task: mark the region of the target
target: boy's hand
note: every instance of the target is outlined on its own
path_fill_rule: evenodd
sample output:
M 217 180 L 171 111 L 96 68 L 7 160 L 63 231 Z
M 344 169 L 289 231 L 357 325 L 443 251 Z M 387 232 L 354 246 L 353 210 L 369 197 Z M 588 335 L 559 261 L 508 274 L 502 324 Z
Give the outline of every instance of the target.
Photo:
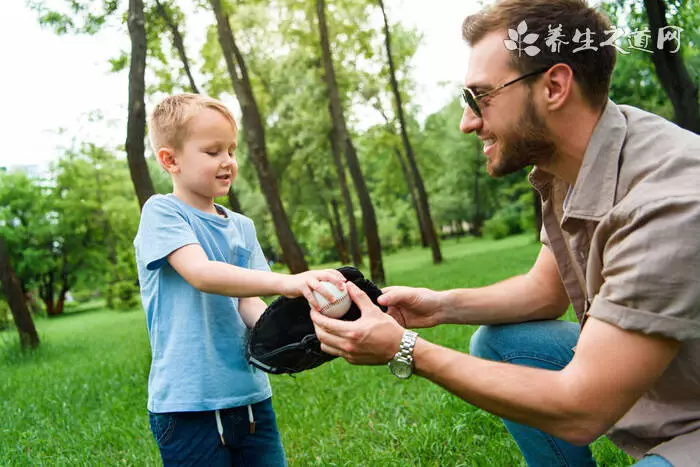
M 321 281 L 331 282 L 340 290 L 345 290 L 345 284 L 346 280 L 342 273 L 334 269 L 328 269 L 324 270 L 314 270 L 288 276 L 283 280 L 282 295 L 290 298 L 294 298 L 300 296 L 304 296 L 311 306 L 318 311 L 319 305 L 314 297 L 313 292 L 319 293 L 331 303 L 334 299 L 333 295 L 325 288 L 320 285 Z

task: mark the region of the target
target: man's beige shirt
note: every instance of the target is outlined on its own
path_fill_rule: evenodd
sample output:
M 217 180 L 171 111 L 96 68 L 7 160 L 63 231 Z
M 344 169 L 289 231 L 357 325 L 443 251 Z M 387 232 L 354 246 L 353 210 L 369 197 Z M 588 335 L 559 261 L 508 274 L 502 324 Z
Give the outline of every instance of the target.
M 609 101 L 592 135 L 576 183 L 572 188 L 535 167 L 529 180 L 543 197 L 543 242 L 554 252 L 562 280 L 581 324 L 590 316 L 627 330 L 672 338 L 682 343 L 678 354 L 657 382 L 608 433 L 609 439 L 637 459 L 647 453 L 660 454 L 675 466 L 700 466 L 700 137 L 659 117 L 628 106 L 618 106 Z

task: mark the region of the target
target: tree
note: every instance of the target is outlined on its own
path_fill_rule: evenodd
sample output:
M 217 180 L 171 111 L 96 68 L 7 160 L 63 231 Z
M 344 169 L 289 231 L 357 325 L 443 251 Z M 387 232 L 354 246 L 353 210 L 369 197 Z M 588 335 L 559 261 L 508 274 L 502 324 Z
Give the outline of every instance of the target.
M 27 305 L 24 293 L 20 282 L 11 266 L 5 240 L 0 234 L 0 282 L 2 283 L 4 295 L 8 301 L 19 336 L 20 344 L 22 349 L 39 347 L 39 337 Z
M 370 265 L 370 274 L 373 281 L 380 284 L 385 283 L 385 276 L 382 258 L 381 246 L 374 209 L 357 156 L 356 152 L 346 125 L 337 85 L 330 48 L 325 12 L 325 0 L 316 0 L 316 6 L 325 74 L 324 78 L 328 91 L 330 103 L 330 111 L 334 129 L 334 133 L 344 152 L 349 169 L 352 176 L 362 211 L 363 223 L 367 246 Z
M 666 47 L 653 52 L 652 58 L 658 78 L 673 104 L 675 115 L 675 121 L 681 126 L 700 135 L 700 105 L 698 101 L 698 85 L 693 82 L 683 61 L 682 55 L 674 52 Z M 644 0 L 646 11 L 651 32 L 651 44 L 657 44 L 659 32 L 668 28 L 667 13 L 667 7 L 664 0 Z
M 420 172 L 417 165 L 413 149 L 407 132 L 402 101 L 395 70 L 391 47 L 391 38 L 388 21 L 383 0 L 377 0 L 383 15 L 386 53 L 389 66 L 389 75 L 395 103 L 395 108 L 405 153 L 408 160 L 409 176 L 407 180 L 410 189 L 415 186 L 416 207 L 421 230 L 432 250 L 434 264 L 441 264 L 442 258 L 438 240 L 429 207 L 428 198 Z
M 265 130 L 260 113 L 251 85 L 245 61 L 237 46 L 227 15 L 222 8 L 221 0 L 210 0 L 217 24 L 218 37 L 230 77 L 242 110 L 243 130 L 251 159 L 256 168 L 261 187 L 271 213 L 277 236 L 284 259 L 291 272 L 295 274 L 309 269 L 300 247 L 293 233 L 283 204 L 280 197 L 276 178 L 270 170 L 265 139 Z
M 171 8 L 170 4 L 163 5 L 160 0 L 155 0 L 157 12 L 166 24 L 172 34 L 173 44 L 183 65 L 183 68 L 189 81 L 190 91 L 199 95 L 199 92 L 192 74 L 190 64 L 186 52 L 182 35 L 179 26 L 179 21 L 173 18 L 174 15 Z
M 611 85 L 611 97 L 618 103 L 630 104 L 673 120 L 679 125 L 696 133 L 700 132 L 700 103 L 698 99 L 698 77 L 700 73 L 700 54 L 697 49 L 700 39 L 697 26 L 700 15 L 699 3 L 694 1 L 674 0 L 646 0 L 642 2 L 632 2 L 628 0 L 618 0 L 602 5 L 613 21 L 626 23 L 630 30 L 634 30 L 641 34 L 647 33 L 650 40 L 648 46 L 642 42 L 641 46 L 648 54 L 634 50 L 626 54 L 619 54 Z M 674 32 L 669 26 L 669 20 L 678 28 L 677 49 L 673 47 L 675 41 L 665 35 Z M 660 44 L 658 37 L 661 30 L 664 35 Z M 683 42 L 679 31 L 683 32 Z
M 127 133 L 125 145 L 132 180 L 137 196 L 140 208 L 155 192 L 145 159 L 145 136 L 146 116 L 144 96 L 145 92 L 145 75 L 147 46 L 143 0 L 129 0 L 128 22 L 128 28 L 131 41 L 131 62 L 129 74 L 129 87 Z

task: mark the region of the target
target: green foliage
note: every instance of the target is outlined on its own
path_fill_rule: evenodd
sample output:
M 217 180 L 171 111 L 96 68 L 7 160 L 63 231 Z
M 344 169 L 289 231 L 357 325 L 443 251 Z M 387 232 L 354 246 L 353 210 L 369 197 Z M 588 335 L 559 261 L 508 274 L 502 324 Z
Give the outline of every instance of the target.
M 525 170 L 504 178 L 504 185 L 499 193 L 500 199 L 500 207 L 491 218 L 485 222 L 483 232 L 487 238 L 498 239 L 528 231 L 534 231 L 535 227 L 533 191 L 527 180 Z
M 123 280 L 109 285 L 107 289 L 107 307 L 116 310 L 131 310 L 137 307 L 140 303 L 139 287 L 132 281 Z
M 52 302 L 60 288 L 68 290 L 72 288 L 96 290 L 117 278 L 136 278 L 136 270 L 132 244 L 138 223 L 138 208 L 125 161 L 116 159 L 114 155 L 94 145 L 86 144 L 78 150 L 67 151 L 53 167 L 51 178 L 46 180 L 37 179 L 14 173 L 0 175 L 0 232 L 7 242 L 11 262 L 25 290 L 39 290 L 42 300 Z
M 0 331 L 6 330 L 11 327 L 12 323 L 12 317 L 10 308 L 6 301 L 0 299 Z
M 610 96 L 617 104 L 629 104 L 660 115 L 670 120 L 674 119 L 674 109 L 656 74 L 651 54 L 628 48 L 625 42 L 622 47 L 630 54 L 618 53 L 616 66 L 612 79 Z M 665 0 L 667 11 L 666 19 L 669 25 L 682 28 L 680 53 L 691 78 L 695 81 L 696 86 L 700 85 L 700 52 L 697 47 L 700 43 L 700 31 L 697 26 L 700 22 L 700 2 L 693 0 Z M 630 31 L 640 31 L 649 28 L 646 12 L 641 2 L 633 2 L 629 0 L 615 0 L 601 5 L 613 23 Z M 655 44 L 650 44 L 649 49 L 655 49 Z
M 115 14 L 119 4 L 118 0 L 103 0 L 99 1 L 81 0 L 66 0 L 59 6 L 60 10 L 52 10 L 47 7 L 45 0 L 29 0 L 26 4 L 38 14 L 40 24 L 50 28 L 57 34 L 78 33 L 91 35 L 97 33 L 106 22 L 109 17 Z

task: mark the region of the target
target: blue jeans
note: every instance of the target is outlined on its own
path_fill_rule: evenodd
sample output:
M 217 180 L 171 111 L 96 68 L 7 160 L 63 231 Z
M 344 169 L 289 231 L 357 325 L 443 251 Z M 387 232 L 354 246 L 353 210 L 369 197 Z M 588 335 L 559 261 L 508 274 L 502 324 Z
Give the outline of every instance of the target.
M 159 448 L 164 466 L 246 466 L 274 467 L 287 465 L 270 398 L 251 406 L 255 423 L 254 433 L 251 433 L 247 406 L 219 410 L 225 444 L 221 440 L 214 411 L 195 412 L 161 413 L 157 414 L 149 412 L 150 427 Z
M 481 326 L 472 337 L 470 345 L 470 353 L 474 356 L 490 360 L 506 362 L 518 365 L 555 370 L 562 370 L 573 357 L 573 348 L 578 340 L 580 328 L 577 323 L 551 320 L 504 325 Z M 589 446 L 576 446 L 539 430 L 503 419 L 504 424 L 515 440 L 529 466 L 595 466 L 596 462 L 593 458 Z M 647 456 L 635 465 L 649 467 L 672 466 L 661 456 Z

